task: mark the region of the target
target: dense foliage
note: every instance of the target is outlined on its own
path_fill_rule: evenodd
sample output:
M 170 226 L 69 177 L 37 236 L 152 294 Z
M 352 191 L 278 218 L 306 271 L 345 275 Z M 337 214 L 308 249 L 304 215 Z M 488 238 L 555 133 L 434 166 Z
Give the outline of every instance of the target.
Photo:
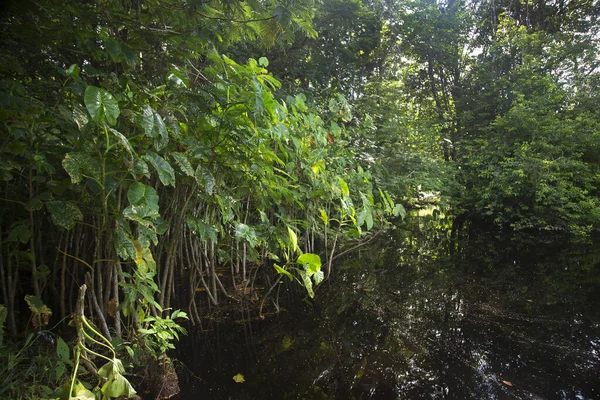
M 332 274 L 334 258 L 367 241 L 390 221 L 401 222 L 405 206 L 416 206 L 433 199 L 455 216 L 455 225 L 482 223 L 509 230 L 557 230 L 584 235 L 600 227 L 600 173 L 598 4 L 592 1 L 506 2 L 342 0 L 236 1 L 109 0 L 7 2 L 0 18 L 0 154 L 0 290 L 0 346 L 6 330 L 13 343 L 27 330 L 38 333 L 64 321 L 84 302 L 74 319 L 79 322 L 73 354 L 97 353 L 107 361 L 97 375 L 125 387 L 117 354 L 139 365 L 155 363 L 169 377 L 168 349 L 172 349 L 186 319 L 196 325 L 222 305 L 242 305 L 258 316 L 278 310 L 281 286 L 313 298 L 317 286 Z M 56 339 L 62 372 L 39 379 L 49 386 L 70 383 L 66 397 L 77 394 L 77 368 L 73 368 L 65 341 Z M 13 374 L 1 383 L 0 394 L 16 395 L 26 374 Z M 109 385 L 97 389 L 107 397 L 121 392 Z M 97 339 L 94 345 L 81 338 L 86 332 Z M 78 297 L 85 282 L 87 290 L 84 301 Z

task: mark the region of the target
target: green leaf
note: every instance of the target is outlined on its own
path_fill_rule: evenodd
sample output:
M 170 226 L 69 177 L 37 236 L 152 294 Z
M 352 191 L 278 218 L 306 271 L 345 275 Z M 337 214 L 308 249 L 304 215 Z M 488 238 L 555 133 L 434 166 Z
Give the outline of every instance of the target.
M 306 271 L 302 270 L 298 270 L 299 276 L 300 274 L 301 281 L 306 289 L 308 293 L 308 295 L 312 298 L 314 298 L 313 284 L 312 283 L 310 276 Z
M 57 354 L 60 359 L 65 363 L 69 363 L 70 361 L 70 351 L 68 346 L 64 340 L 60 337 L 59 337 L 57 341 Z
M 324 279 L 324 273 L 322 269 L 319 269 L 312 277 L 312 278 L 314 281 L 315 285 L 319 285 Z
M 114 243 L 115 249 L 118 255 L 124 260 L 131 259 L 135 258 L 136 251 L 134 245 L 133 240 L 129 234 L 120 226 L 116 231 L 116 235 L 114 239 Z
M 319 255 L 310 253 L 305 253 L 298 257 L 297 262 L 298 264 L 302 264 L 307 266 L 307 272 L 311 275 L 315 274 L 320 270 L 321 266 L 321 260 Z
M 393 209 L 393 215 L 396 216 L 400 216 L 403 220 L 406 216 L 406 210 L 402 204 L 396 204 Z
M 320 216 L 326 227 L 327 226 L 329 225 L 329 221 L 328 216 L 324 209 L 320 209 Z
M 72 64 L 68 69 L 67 67 L 66 73 L 70 76 L 75 77 L 79 75 L 80 71 L 80 67 L 76 64 Z
M 43 205 L 43 204 L 39 196 L 37 196 L 29 200 L 25 205 L 25 209 L 28 211 L 37 211 L 41 209 Z
M 259 65 L 265 67 L 265 68 L 268 67 L 269 63 L 268 59 L 265 57 L 260 57 L 258 61 Z
M 217 233 L 213 226 L 207 224 L 199 218 L 189 215 L 186 218 L 187 224 L 194 234 L 198 236 L 202 240 L 206 240 L 210 239 L 214 242 L 217 242 Z
M 365 219 L 367 214 L 367 210 L 366 208 L 362 208 L 360 212 L 357 214 L 356 221 L 356 225 L 357 227 L 361 227 L 365 221 Z
M 296 251 L 300 252 L 300 249 L 298 245 L 298 241 L 296 233 L 289 227 L 288 228 L 288 233 L 292 251 Z
M 96 158 L 88 154 L 73 152 L 66 154 L 62 162 L 63 167 L 70 177 L 72 183 L 78 183 L 82 181 L 84 173 L 96 178 L 99 179 L 101 174 L 101 168 L 100 164 Z
M 48 203 L 47 201 L 46 206 L 50 213 L 54 224 L 62 227 L 68 230 L 73 228 L 77 222 L 83 221 L 83 214 L 75 204 L 69 202 L 59 201 L 53 201 Z
M 174 158 L 176 163 L 184 174 L 191 177 L 194 176 L 195 171 L 194 170 L 189 160 L 188 159 L 184 154 L 180 153 L 173 153 L 171 156 Z
M 292 274 L 283 268 L 276 264 L 274 264 L 274 267 L 279 274 L 282 274 L 288 277 L 292 282 L 294 278 Z
M 203 186 L 205 190 L 208 195 L 212 195 L 214 192 L 214 187 L 216 186 L 216 182 L 214 177 L 208 169 L 201 165 L 198 165 L 194 175 L 196 181 L 198 185 Z
M 133 205 L 154 204 L 158 207 L 159 196 L 157 195 L 156 190 L 152 187 L 144 184 L 140 182 L 136 182 L 130 186 L 127 195 L 130 204 Z
M 105 120 L 110 125 L 115 125 L 120 114 L 120 110 L 117 101 L 110 93 L 103 89 L 93 86 L 88 86 L 85 91 L 84 98 L 84 102 L 88 111 L 88 112 L 94 121 L 99 122 Z
M 366 213 L 366 217 L 365 219 L 367 227 L 367 230 L 371 230 L 374 224 L 372 212 L 369 209 Z
M 346 182 L 340 177 L 338 179 L 342 192 L 345 196 L 349 196 L 350 192 L 349 193 L 349 188 Z
M 23 244 L 28 243 L 31 237 L 31 231 L 27 222 L 21 222 L 16 225 L 10 232 L 6 240 L 9 242 L 14 242 L 19 241 Z
M 176 179 L 175 178 L 175 172 L 171 165 L 167 162 L 162 157 L 155 153 L 151 152 L 148 152 L 142 157 L 151 163 L 157 172 L 162 183 L 166 186 L 175 186 Z
M 115 135 L 119 140 L 120 142 L 127 151 L 132 158 L 135 154 L 135 152 L 128 139 L 121 133 L 114 129 L 110 128 L 109 131 Z
M 167 128 L 162 118 L 159 113 L 155 111 L 151 106 L 145 105 L 143 108 L 142 120 L 141 124 L 145 132 L 146 136 L 153 138 L 160 137 L 164 140 L 168 140 L 168 133 Z
M 245 239 L 249 243 L 252 248 L 256 247 L 258 240 L 255 230 L 247 225 L 242 223 L 235 223 L 235 236 L 236 240 Z
M 136 394 L 136 392 L 132 386 L 126 378 L 120 374 L 116 373 L 111 375 L 105 384 L 102 386 L 101 391 L 106 398 L 117 398 L 122 397 L 129 398 Z

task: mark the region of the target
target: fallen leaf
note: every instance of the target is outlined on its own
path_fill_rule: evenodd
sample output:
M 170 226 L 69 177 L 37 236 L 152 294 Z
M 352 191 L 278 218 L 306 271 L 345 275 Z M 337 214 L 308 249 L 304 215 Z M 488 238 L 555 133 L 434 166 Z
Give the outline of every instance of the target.
M 514 385 L 510 382 L 508 381 L 504 381 L 502 382 L 508 386 L 512 386 L 511 387 Z
M 237 383 L 241 383 L 245 382 L 245 378 L 244 377 L 240 372 L 233 377 L 233 380 Z

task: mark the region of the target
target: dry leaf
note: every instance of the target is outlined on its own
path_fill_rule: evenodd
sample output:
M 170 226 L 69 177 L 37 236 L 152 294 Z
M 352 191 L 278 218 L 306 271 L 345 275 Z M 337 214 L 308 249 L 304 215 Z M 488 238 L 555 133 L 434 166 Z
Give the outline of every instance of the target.
M 502 382 L 508 386 L 512 386 L 511 387 L 514 385 L 510 382 L 508 381 L 504 381 Z

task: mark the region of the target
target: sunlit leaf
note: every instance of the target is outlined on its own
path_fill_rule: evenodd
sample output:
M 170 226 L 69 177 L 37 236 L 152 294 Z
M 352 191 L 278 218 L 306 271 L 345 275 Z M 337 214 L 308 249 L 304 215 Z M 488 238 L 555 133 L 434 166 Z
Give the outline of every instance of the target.
M 293 275 L 288 271 L 276 264 L 274 264 L 274 267 L 279 274 L 282 274 L 288 277 L 290 281 L 293 281 Z
M 338 179 L 343 195 L 349 196 L 350 192 L 349 193 L 349 188 L 346 182 L 340 177 Z
M 307 272 L 311 275 L 315 274 L 320 270 L 321 266 L 321 260 L 319 255 L 310 253 L 305 253 L 298 257 L 297 262 L 298 264 L 302 264 L 307 266 Z

